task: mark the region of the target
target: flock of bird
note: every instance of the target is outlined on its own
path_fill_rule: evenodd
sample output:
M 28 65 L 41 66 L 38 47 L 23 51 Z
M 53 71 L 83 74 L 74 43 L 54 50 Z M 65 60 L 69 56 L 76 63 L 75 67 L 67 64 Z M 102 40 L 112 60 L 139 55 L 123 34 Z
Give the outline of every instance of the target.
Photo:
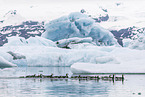
M 123 81 L 124 80 L 124 76 L 123 73 L 121 77 L 116 77 L 115 74 L 107 76 L 97 76 L 99 75 L 95 76 L 91 76 L 79 75 L 69 77 L 68 74 L 68 73 L 64 76 L 54 76 L 53 74 L 49 75 L 45 75 L 41 74 L 37 75 L 36 74 L 32 75 L 22 76 L 19 78 L 44 78 L 57 79 L 69 79 L 67 78 L 74 79 L 78 79 L 91 80 L 101 80 L 99 79 L 104 80 L 111 80 L 115 81 L 113 80 L 119 81 Z

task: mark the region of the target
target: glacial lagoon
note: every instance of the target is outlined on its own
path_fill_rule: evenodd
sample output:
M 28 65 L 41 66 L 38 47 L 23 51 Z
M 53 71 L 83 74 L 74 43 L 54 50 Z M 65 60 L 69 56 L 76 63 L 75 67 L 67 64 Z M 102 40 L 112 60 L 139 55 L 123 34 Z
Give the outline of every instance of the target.
M 140 75 L 125 75 L 125 79 L 122 83 L 122 81 L 114 81 L 92 80 L 88 80 L 68 79 L 54 79 L 42 78 L 44 79 L 38 78 L 18 78 L 18 77 L 23 75 L 23 76 L 36 74 L 40 74 L 49 75 L 52 73 L 55 75 L 64 75 L 67 73 L 71 76 L 73 75 L 70 69 L 70 67 L 15 67 L 13 68 L 4 68 L 0 69 L 0 97 L 145 97 L 145 76 L 144 74 Z M 118 76 L 122 76 L 120 75 L 115 75 Z

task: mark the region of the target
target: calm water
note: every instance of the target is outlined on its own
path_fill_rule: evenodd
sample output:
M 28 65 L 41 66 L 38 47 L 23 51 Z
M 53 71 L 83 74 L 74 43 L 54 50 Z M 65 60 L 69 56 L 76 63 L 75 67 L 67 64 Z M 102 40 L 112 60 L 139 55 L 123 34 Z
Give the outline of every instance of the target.
M 61 80 L 41 79 L 25 79 L 15 78 L 23 75 L 36 74 L 49 74 L 54 73 L 54 75 L 64 75 L 69 72 L 70 77 L 72 74 L 69 67 L 18 67 L 14 68 L 10 68 L 0 69 L 0 97 L 145 97 L 145 75 L 125 75 L 125 80 L 123 83 L 120 81 L 115 81 L 114 83 L 111 81 L 106 81 L 98 80 L 100 81 L 92 80 L 74 80 L 70 79 L 66 80 Z M 122 75 L 117 75 L 120 76 Z

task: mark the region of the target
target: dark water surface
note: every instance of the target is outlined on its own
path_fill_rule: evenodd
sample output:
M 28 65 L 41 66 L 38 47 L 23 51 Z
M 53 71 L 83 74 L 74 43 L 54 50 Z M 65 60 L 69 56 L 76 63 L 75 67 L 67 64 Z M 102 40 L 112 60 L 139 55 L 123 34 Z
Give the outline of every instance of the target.
M 16 67 L 14 68 L 10 68 L 0 69 L 0 97 L 145 97 L 145 75 L 125 75 L 125 79 L 124 82 L 120 81 L 115 81 L 113 84 L 113 81 L 106 81 L 98 80 L 100 81 L 94 80 L 85 80 L 65 79 L 57 80 L 49 79 L 34 79 L 28 78 L 30 79 L 26 79 L 16 78 L 23 75 L 42 74 L 47 74 L 47 75 L 52 73 L 55 75 L 64 75 L 68 73 L 70 77 L 72 75 L 71 71 L 69 67 Z M 122 75 L 118 75 L 116 76 L 120 76 Z

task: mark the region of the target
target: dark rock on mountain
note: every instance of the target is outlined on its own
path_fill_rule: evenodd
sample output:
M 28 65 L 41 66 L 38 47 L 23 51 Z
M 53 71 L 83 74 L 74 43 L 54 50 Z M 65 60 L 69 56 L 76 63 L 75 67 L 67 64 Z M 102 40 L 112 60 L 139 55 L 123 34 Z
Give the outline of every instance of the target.
M 109 17 L 108 13 L 107 15 L 106 13 L 106 16 L 101 16 L 97 18 L 93 18 L 95 21 L 99 23 L 103 21 L 108 21 Z M 107 9 L 101 8 L 105 13 L 109 12 L 107 10 Z M 85 9 L 83 9 L 79 12 L 83 13 L 86 13 Z M 90 17 L 91 17 L 91 15 L 87 15 Z
M 133 26 L 134 27 L 129 27 L 124 29 L 118 30 L 120 31 L 114 30 L 109 31 L 112 32 L 112 33 L 115 37 L 120 45 L 123 46 L 122 40 L 125 38 L 130 38 L 131 40 L 134 36 L 135 35 L 138 33 L 142 33 L 143 33 L 144 30 L 145 32 L 145 28 L 142 28 L 140 29 Z M 137 32 L 137 33 L 133 33 L 136 32 Z
M 8 37 L 15 36 L 17 35 L 21 37 L 25 37 L 23 38 L 28 39 L 30 37 L 41 36 L 41 34 L 45 31 L 44 26 L 44 22 L 40 23 L 36 21 L 26 21 L 19 25 L 16 25 L 12 26 L 14 25 L 5 26 L 1 28 L 0 29 L 0 46 L 2 46 L 6 43 L 8 42 L 7 36 Z
M 97 18 L 93 18 L 95 21 L 99 23 L 103 21 L 108 21 L 109 17 L 108 13 L 106 16 L 104 16 Z

